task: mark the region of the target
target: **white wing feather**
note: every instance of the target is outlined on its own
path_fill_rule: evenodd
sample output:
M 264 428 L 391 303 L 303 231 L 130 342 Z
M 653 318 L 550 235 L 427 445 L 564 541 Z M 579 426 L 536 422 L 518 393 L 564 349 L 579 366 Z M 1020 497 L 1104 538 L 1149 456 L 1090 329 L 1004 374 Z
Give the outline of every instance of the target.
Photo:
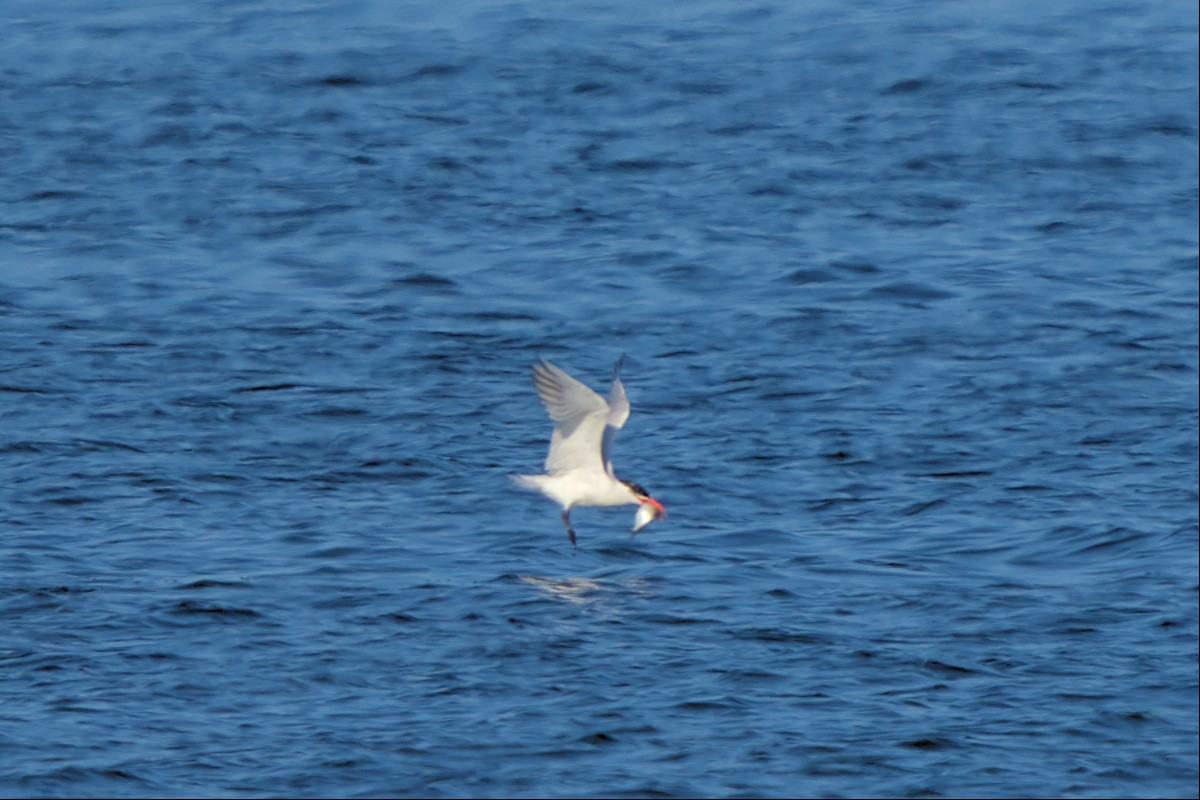
M 624 357 L 623 354 L 614 367 L 614 377 L 608 400 L 609 411 L 601 442 L 601 459 L 607 472 L 615 477 L 611 460 L 611 448 L 617 432 L 625 423 L 630 416 L 631 407 L 619 376 Z
M 552 363 L 542 360 L 533 366 L 533 379 L 541 401 L 556 424 L 545 464 L 546 472 L 553 473 L 582 469 L 612 472 L 609 451 L 615 430 L 623 426 L 630 413 L 630 407 L 620 379 L 616 377 L 607 402 L 591 389 Z

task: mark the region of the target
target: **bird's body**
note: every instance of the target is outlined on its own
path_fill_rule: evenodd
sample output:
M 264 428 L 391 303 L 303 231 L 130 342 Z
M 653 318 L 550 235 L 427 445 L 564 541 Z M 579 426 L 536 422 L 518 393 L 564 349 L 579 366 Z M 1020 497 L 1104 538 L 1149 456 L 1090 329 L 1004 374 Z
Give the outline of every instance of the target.
M 562 506 L 566 510 L 574 506 L 614 506 L 638 503 L 637 497 L 629 487 L 618 480 L 598 480 L 594 473 L 584 470 L 571 471 L 544 475 L 519 475 L 514 477 L 518 484 L 528 488 L 536 489 Z
M 615 435 L 629 417 L 630 406 L 619 376 L 621 361 L 617 362 L 608 401 L 552 363 L 543 360 L 532 367 L 535 387 L 555 426 L 545 464 L 546 475 L 516 475 L 512 478 L 521 486 L 539 491 L 563 507 L 562 517 L 571 543 L 575 544 L 575 534 L 568 515 L 574 506 L 613 506 L 635 504 L 653 511 L 649 515 L 639 512 L 635 533 L 655 518 L 666 513 L 662 505 L 637 484 L 617 478 L 613 469 L 610 452 Z

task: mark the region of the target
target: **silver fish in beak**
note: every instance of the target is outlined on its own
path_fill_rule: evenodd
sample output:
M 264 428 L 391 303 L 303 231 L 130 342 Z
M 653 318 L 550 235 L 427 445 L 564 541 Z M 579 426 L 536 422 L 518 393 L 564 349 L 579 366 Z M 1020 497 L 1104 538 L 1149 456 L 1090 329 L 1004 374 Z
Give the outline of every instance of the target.
M 632 529 L 633 534 L 637 533 L 653 521 L 661 516 L 666 516 L 665 508 L 657 501 L 648 498 L 641 503 L 635 516 L 634 525 Z

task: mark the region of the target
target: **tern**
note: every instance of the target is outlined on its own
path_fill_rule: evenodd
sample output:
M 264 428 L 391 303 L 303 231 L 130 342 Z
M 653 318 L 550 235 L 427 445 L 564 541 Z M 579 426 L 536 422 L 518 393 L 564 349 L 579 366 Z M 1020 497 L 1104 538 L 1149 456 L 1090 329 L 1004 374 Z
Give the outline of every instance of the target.
M 637 483 L 616 477 L 611 459 L 611 448 L 617 432 L 625 424 L 631 410 L 620 376 L 623 355 L 615 364 L 613 381 L 607 402 L 590 388 L 555 365 L 543 359 L 532 366 L 533 380 L 541 401 L 555 425 L 545 463 L 546 475 L 511 475 L 519 485 L 539 491 L 563 507 L 562 520 L 571 544 L 577 541 L 569 515 L 574 506 L 614 506 L 635 504 L 639 506 L 632 533 L 636 533 L 659 516 L 667 515 L 664 506 Z

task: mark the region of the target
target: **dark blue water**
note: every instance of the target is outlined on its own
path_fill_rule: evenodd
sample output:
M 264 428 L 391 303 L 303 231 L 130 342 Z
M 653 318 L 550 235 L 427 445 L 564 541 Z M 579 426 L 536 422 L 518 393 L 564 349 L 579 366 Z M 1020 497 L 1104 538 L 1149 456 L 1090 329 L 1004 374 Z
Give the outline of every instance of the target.
M 0 796 L 956 796 L 1197 796 L 1197 16 L 1192 3 L 657 3 L 121 2 L 2 0 L 0 35 Z M 512 486 L 506 475 L 539 470 L 551 427 L 529 382 L 528 364 L 544 355 L 603 391 L 620 352 L 634 412 L 616 447 L 617 468 L 664 500 L 671 515 L 630 539 L 633 508 L 576 510 L 579 549 L 569 547 L 554 505 Z

